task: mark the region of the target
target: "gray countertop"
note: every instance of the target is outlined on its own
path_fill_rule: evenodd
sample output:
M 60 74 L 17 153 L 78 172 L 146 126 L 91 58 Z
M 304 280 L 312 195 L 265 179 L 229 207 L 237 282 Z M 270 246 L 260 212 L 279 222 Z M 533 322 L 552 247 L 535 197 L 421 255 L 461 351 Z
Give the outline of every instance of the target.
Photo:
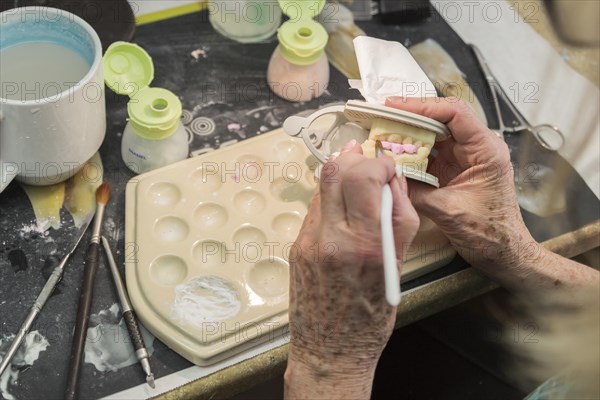
M 156 77 L 152 86 L 166 88 L 178 94 L 191 118 L 208 118 L 216 125 L 214 135 L 192 135 L 191 151 L 214 148 L 232 140 L 244 140 L 242 136 L 228 131 L 227 125 L 234 122 L 242 125 L 248 138 L 281 125 L 285 118 L 298 112 L 358 97 L 358 93 L 349 90 L 345 77 L 334 68 L 328 94 L 307 104 L 291 104 L 273 96 L 267 87 L 265 77 L 268 60 L 276 45 L 275 38 L 260 44 L 241 45 L 218 36 L 208 23 L 206 13 L 196 13 L 139 27 L 133 41 L 146 49 L 154 59 Z M 36 220 L 26 196 L 18 184 L 13 183 L 0 197 L 0 339 L 15 333 L 42 286 L 77 231 L 67 212 L 62 210 L 63 228 L 43 234 L 26 229 Z M 47 338 L 49 345 L 32 367 L 21 371 L 17 383 L 8 385 L 8 392 L 19 398 L 61 398 L 65 386 L 69 352 L 83 268 L 84 248 L 80 247 L 68 265 L 66 274 L 33 327 Z M 468 268 L 464 261 L 457 258 L 448 266 L 402 286 L 406 294 L 398 316 L 399 327 L 492 289 L 493 285 Z M 570 209 L 547 219 L 524 212 L 524 218 L 538 241 L 560 240 L 557 249 L 571 256 L 597 246 L 598 224 L 582 228 L 600 218 L 598 200 L 575 173 L 564 189 Z M 115 254 L 118 264 L 123 265 L 125 243 L 124 234 L 125 184 L 133 177 L 120 158 L 120 140 L 126 121 L 126 99 L 107 92 L 108 129 L 106 139 L 100 151 L 105 170 L 105 178 L 113 188 L 113 197 L 107 209 L 105 233 L 119 251 Z M 385 27 L 376 21 L 358 24 L 370 35 L 411 45 L 432 36 L 451 53 L 481 99 L 490 121 L 495 121 L 483 79 L 468 48 L 439 16 L 417 24 Z M 286 351 L 284 346 L 216 373 L 170 393 L 164 398 L 222 398 L 281 373 L 285 367 Z M 91 364 L 85 364 L 82 371 L 81 398 L 97 398 L 144 383 L 144 376 L 138 364 L 114 371 L 100 372 Z M 155 339 L 152 360 L 156 376 L 162 377 L 192 365 Z M 92 313 L 108 310 L 117 300 L 108 270 L 102 265 L 97 276 Z M 535 151 L 535 162 L 571 168 L 556 155 Z M 524 151 L 520 144 L 524 137 L 508 136 L 507 140 L 513 152 Z M 206 50 L 206 58 L 194 59 L 189 53 L 200 48 Z M 559 235 L 571 233 L 567 238 L 556 239 Z M 249 87 L 253 90 L 252 99 L 248 98 Z

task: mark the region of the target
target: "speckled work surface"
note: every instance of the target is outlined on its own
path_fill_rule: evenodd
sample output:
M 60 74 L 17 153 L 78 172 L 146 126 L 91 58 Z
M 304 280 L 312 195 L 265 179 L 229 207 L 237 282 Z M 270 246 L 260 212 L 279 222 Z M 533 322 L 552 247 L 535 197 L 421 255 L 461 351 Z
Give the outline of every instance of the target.
M 337 71 L 332 69 L 332 81 L 326 96 L 307 104 L 291 104 L 272 96 L 265 83 L 267 63 L 276 43 L 274 39 L 262 44 L 241 45 L 219 37 L 208 24 L 206 14 L 199 13 L 140 27 L 133 41 L 144 47 L 153 58 L 156 69 L 153 86 L 170 89 L 180 96 L 186 111 L 185 118 L 191 133 L 193 153 L 208 148 L 218 148 L 221 144 L 254 136 L 280 126 L 286 117 L 307 109 L 314 109 L 326 104 L 359 97 L 357 93 L 347 89 L 346 79 Z M 76 233 L 69 215 L 62 210 L 63 228 L 41 235 L 28 229 L 34 221 L 34 214 L 22 189 L 14 182 L 0 197 L 0 338 L 16 332 L 32 302 Z M 65 384 L 71 338 L 83 268 L 84 247 L 80 247 L 68 265 L 64 277 L 32 329 L 40 332 L 50 343 L 32 367 L 20 372 L 17 384 L 9 384 L 7 390 L 18 399 L 61 398 Z M 106 179 L 113 187 L 113 196 L 107 210 L 105 234 L 118 252 L 114 255 L 121 265 L 124 260 L 124 192 L 127 181 L 133 177 L 122 162 L 120 155 L 120 141 L 126 118 L 126 100 L 107 92 L 108 129 L 106 139 L 101 149 Z M 481 76 L 468 49 L 438 16 L 420 24 L 388 28 L 375 22 L 359 24 L 369 35 L 410 44 L 432 36 L 451 53 L 480 97 L 490 120 L 493 116 Z M 544 240 L 576 229 L 599 218 L 597 200 L 578 176 L 572 175 L 565 187 L 568 210 L 550 218 L 542 219 L 525 212 L 525 220 L 538 240 Z M 138 364 L 115 371 L 99 372 L 93 365 L 86 363 L 83 368 L 81 383 L 81 398 L 97 398 L 144 382 L 144 376 Z M 161 377 L 192 365 L 155 339 L 152 360 L 156 376 Z M 108 269 L 102 264 L 97 276 L 92 313 L 110 309 L 117 300 Z M 464 263 L 457 258 L 451 265 L 405 285 L 404 290 L 426 283 L 464 268 Z M 555 166 L 556 156 L 534 148 L 535 162 Z M 519 143 L 525 136 L 507 137 L 514 155 L 518 153 Z M 205 56 L 192 57 L 191 53 L 198 49 L 204 50 Z M 112 337 L 113 343 L 129 340 L 118 335 Z M 210 130 L 211 121 L 215 127 L 214 134 L 202 135 Z

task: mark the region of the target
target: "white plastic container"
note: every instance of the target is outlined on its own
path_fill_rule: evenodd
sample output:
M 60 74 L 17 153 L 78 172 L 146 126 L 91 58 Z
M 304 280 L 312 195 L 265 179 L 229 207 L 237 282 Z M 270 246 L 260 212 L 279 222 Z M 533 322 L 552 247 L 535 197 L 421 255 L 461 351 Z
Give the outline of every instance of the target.
M 270 61 L 267 77 L 270 89 L 278 96 L 286 100 L 294 102 L 310 101 L 323 95 L 329 84 L 330 74 L 328 58 L 325 52 L 322 52 L 315 62 L 306 65 L 292 62 L 285 58 L 279 48 L 273 54 Z
M 330 78 L 330 70 L 327 56 L 325 50 L 328 40 L 328 34 L 324 27 L 312 19 L 322 10 L 326 1 L 320 0 L 307 1 L 299 3 L 292 0 L 280 0 L 284 13 L 290 17 L 289 21 L 284 23 L 279 30 L 278 35 L 279 45 L 271 57 L 267 73 L 267 80 L 270 88 L 276 95 L 289 101 L 297 102 L 308 101 L 321 96 L 328 87 Z
M 130 119 L 125 129 L 122 140 L 121 151 L 123 160 L 129 169 L 138 174 L 147 172 L 186 159 L 188 155 L 188 136 L 181 121 L 181 104 L 178 98 L 168 91 L 163 89 L 152 88 L 144 90 L 145 94 L 144 104 L 137 103 L 132 107 L 128 107 Z
M 107 49 L 104 59 L 105 83 L 116 93 L 128 95 L 131 99 L 128 104 L 128 112 L 129 120 L 123 134 L 121 150 L 123 160 L 129 169 L 137 173 L 144 173 L 186 159 L 189 153 L 187 132 L 181 122 L 182 104 L 178 97 L 166 89 L 149 87 L 154 77 L 154 69 L 151 57 L 139 46 L 125 42 L 116 42 Z
M 211 0 L 208 5 L 209 20 L 215 31 L 228 38 L 243 43 L 254 43 L 262 41 L 272 36 L 277 30 L 281 22 L 282 16 L 281 8 L 276 0 Z

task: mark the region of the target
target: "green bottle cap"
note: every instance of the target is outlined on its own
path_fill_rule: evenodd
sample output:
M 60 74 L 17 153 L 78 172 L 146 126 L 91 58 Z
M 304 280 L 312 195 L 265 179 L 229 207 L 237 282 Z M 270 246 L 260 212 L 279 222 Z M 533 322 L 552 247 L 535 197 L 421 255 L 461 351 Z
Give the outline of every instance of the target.
M 149 86 L 154 77 L 154 68 L 151 57 L 144 49 L 137 45 L 131 43 L 120 41 L 112 44 L 107 50 L 103 58 L 103 67 L 105 83 L 110 89 L 119 94 L 127 95 L 131 97 L 143 89 Z
M 328 41 L 328 34 L 322 25 L 312 20 L 308 19 L 293 23 L 289 22 L 284 23 L 279 30 L 278 35 L 278 39 L 280 44 L 279 49 L 283 57 L 288 61 L 297 65 L 309 65 L 315 63 L 322 55 Z
M 328 35 L 323 26 L 313 20 L 321 12 L 325 5 L 326 0 L 279 0 L 280 5 L 284 14 L 288 16 L 290 20 L 284 23 L 278 31 L 279 49 L 283 57 L 288 61 L 297 65 L 309 65 L 314 63 L 321 57 L 328 41 Z
M 168 90 L 160 88 L 144 88 L 131 98 L 128 104 L 128 115 L 133 128 L 138 135 L 146 139 L 155 140 L 163 139 L 173 134 L 177 129 L 179 125 L 182 113 L 182 106 L 181 102 L 177 96 Z
M 300 20 L 309 20 L 318 16 L 325 6 L 326 0 L 279 0 L 280 6 L 284 14 L 288 16 L 292 22 L 297 22 Z

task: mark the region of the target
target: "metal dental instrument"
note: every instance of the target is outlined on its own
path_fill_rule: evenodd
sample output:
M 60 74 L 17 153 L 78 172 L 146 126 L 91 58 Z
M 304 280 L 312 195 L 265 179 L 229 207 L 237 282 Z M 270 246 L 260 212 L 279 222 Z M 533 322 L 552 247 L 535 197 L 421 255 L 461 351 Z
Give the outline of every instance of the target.
M 150 387 L 155 388 L 154 378 L 149 361 L 150 356 L 145 345 L 141 332 L 134 313 L 124 284 L 122 280 L 115 261 L 109 244 L 106 238 L 102 236 L 102 242 L 120 302 L 123 314 L 131 339 L 136 351 L 136 355 L 146 375 L 146 381 Z
M 77 239 L 72 246 L 69 252 L 64 256 L 59 265 L 55 267 L 52 273 L 46 282 L 43 288 L 20 328 L 10 347 L 6 353 L 0 364 L 0 377 L 5 372 L 19 348 L 22 342 L 30 330 L 33 323 L 39 314 L 52 293 L 54 289 L 62 277 L 66 264 L 82 239 L 94 215 L 92 211 L 87 217 L 79 232 Z
M 562 132 L 555 126 L 548 124 L 532 126 L 512 102 L 507 94 L 498 82 L 480 51 L 474 44 L 470 45 L 483 72 L 490 89 L 494 106 L 499 124 L 499 129 L 494 131 L 500 138 L 504 138 L 504 132 L 515 133 L 528 131 L 532 133 L 540 145 L 544 148 L 551 151 L 557 151 L 561 149 L 565 143 L 565 138 Z M 506 127 L 504 121 L 498 99 L 500 97 L 520 124 L 512 127 Z M 552 140 L 547 139 L 552 138 Z

